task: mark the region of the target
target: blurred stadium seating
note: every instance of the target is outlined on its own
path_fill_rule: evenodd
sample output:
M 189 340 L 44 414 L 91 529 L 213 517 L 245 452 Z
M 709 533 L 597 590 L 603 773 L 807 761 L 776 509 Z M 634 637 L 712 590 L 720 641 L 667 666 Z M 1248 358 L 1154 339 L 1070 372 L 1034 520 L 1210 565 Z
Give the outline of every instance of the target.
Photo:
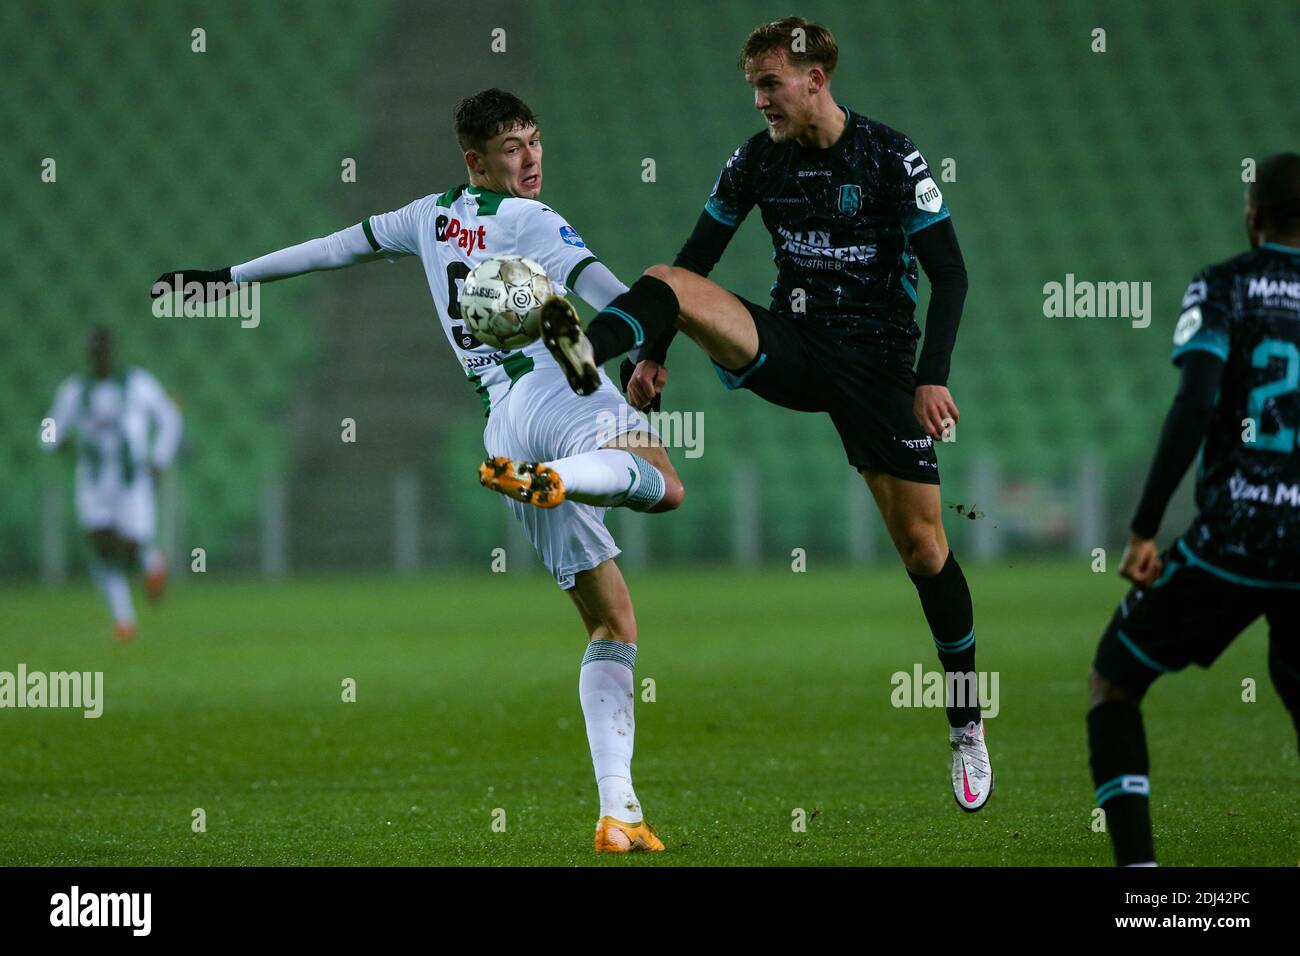
M 41 569 L 43 523 L 76 537 L 46 488 L 67 496 L 69 463 L 42 458 L 36 428 L 60 379 L 81 367 L 83 331 L 97 320 L 119 330 L 124 356 L 153 370 L 184 407 L 188 428 L 174 545 L 207 548 L 210 563 L 236 569 L 408 568 L 486 561 L 493 546 L 520 544 L 501 506 L 473 478 L 482 451 L 479 403 L 444 344 L 416 264 L 378 265 L 264 288 L 260 327 L 242 330 L 234 320 L 153 318 L 145 287 L 166 268 L 219 266 L 330 231 L 465 178 L 449 127 L 455 99 L 490 84 L 515 88 L 541 116 L 547 151 L 545 196 L 624 280 L 676 253 L 729 151 L 760 127 L 734 59 L 747 29 L 775 12 L 763 4 L 500 2 L 468 6 L 409 2 L 219 3 L 55 2 L 0 7 L 0 49 L 7 66 L 0 111 L 10 148 L 1 190 L 4 308 L 0 323 L 0 576 L 31 577 Z M 930 5 L 808 2 L 799 11 L 832 27 L 842 48 L 835 86 L 840 101 L 910 133 L 934 168 L 954 159 L 956 179 L 943 184 L 972 281 L 951 384 L 963 414 L 956 443 L 940 448 L 946 501 L 979 508 L 984 520 L 951 522 L 957 546 L 982 553 L 1117 547 L 1174 383 L 1167 346 L 1184 286 L 1199 266 L 1239 251 L 1242 160 L 1296 147 L 1300 133 L 1289 70 L 1251 67 L 1292 61 L 1300 11 L 1295 3 L 1207 3 Z M 888 546 L 827 420 L 775 409 L 748 395 L 723 391 L 703 356 L 683 341 L 675 349 L 666 408 L 704 413 L 704 455 L 677 459 L 688 487 L 687 507 L 669 518 L 611 515 L 632 561 L 782 561 L 795 546 L 830 560 L 868 559 Z M 1142 330 L 1121 319 L 1045 319 L 1042 286 L 1070 274 L 1087 280 L 1151 282 L 1151 326 Z M 755 214 L 714 275 L 724 284 L 760 302 L 771 279 L 770 246 Z M 357 443 L 338 440 L 343 417 L 357 420 Z M 190 52 L 192 28 L 207 30 L 207 53 Z M 43 158 L 57 160 L 57 183 L 39 181 Z M 357 159 L 357 183 L 340 181 L 343 158 Z M 506 29 L 507 52 L 488 50 L 496 27 Z M 1089 49 L 1095 27 L 1106 29 L 1106 53 Z

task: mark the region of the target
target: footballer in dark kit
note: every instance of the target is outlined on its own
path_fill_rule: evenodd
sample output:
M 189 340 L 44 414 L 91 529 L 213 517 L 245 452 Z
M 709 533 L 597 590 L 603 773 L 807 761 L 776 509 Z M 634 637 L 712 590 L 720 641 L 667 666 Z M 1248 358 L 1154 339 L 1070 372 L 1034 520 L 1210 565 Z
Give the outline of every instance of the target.
M 1154 865 L 1155 855 L 1149 808 L 1149 763 L 1139 703 L 1154 679 L 1192 664 L 1208 667 L 1243 630 L 1263 615 L 1269 624 L 1269 675 L 1300 730 L 1300 398 L 1300 154 L 1281 154 L 1262 162 L 1247 194 L 1246 226 L 1252 250 L 1201 271 L 1188 287 L 1173 338 L 1173 358 L 1181 377 L 1131 529 L 1120 572 L 1136 585 L 1121 602 L 1099 644 L 1090 681 L 1089 740 L 1097 806 L 1104 807 L 1118 865 Z M 1197 516 L 1186 532 L 1161 555 L 1154 540 L 1170 497 L 1200 448 L 1202 452 L 1196 475 Z

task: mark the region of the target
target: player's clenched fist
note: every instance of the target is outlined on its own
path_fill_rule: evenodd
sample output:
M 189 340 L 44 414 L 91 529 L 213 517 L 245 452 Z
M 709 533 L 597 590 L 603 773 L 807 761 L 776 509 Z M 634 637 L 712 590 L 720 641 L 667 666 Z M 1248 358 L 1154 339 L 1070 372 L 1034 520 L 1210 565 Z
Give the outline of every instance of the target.
M 151 296 L 155 299 L 165 295 L 183 293 L 185 302 L 200 301 L 210 302 L 219 300 L 236 290 L 232 277 L 230 267 L 212 271 L 195 269 L 167 272 L 158 277 L 151 288 Z
M 1143 589 L 1149 588 L 1163 568 L 1156 542 L 1152 539 L 1142 537 L 1132 532 L 1122 557 L 1119 572 L 1121 576 Z
M 625 360 L 621 369 L 624 379 L 624 389 L 630 403 L 637 409 L 645 411 L 656 401 L 666 384 L 668 373 L 667 368 L 652 360 L 641 360 L 632 370 L 630 361 Z
M 959 421 L 959 411 L 947 387 L 936 385 L 922 385 L 917 387 L 914 400 L 914 413 L 918 423 L 932 438 L 939 440 L 943 438 L 944 430 Z

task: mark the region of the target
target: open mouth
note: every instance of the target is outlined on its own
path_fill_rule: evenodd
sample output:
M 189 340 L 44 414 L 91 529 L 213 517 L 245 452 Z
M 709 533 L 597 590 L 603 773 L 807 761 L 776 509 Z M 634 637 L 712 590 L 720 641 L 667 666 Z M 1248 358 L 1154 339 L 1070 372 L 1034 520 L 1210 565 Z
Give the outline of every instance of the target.
M 521 179 L 521 185 L 525 188 L 529 189 L 537 187 L 540 183 L 540 174 L 532 174 Z

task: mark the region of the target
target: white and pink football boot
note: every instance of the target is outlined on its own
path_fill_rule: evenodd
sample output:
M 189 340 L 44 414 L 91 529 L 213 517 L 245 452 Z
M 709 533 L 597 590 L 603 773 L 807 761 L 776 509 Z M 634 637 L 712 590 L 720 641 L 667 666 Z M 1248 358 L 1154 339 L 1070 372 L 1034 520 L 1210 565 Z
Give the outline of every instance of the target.
M 952 751 L 952 783 L 954 796 L 959 807 L 966 812 L 978 812 L 987 802 L 994 787 L 994 778 L 984 737 L 984 725 L 982 721 L 973 721 L 960 728 L 950 728 L 950 743 Z

